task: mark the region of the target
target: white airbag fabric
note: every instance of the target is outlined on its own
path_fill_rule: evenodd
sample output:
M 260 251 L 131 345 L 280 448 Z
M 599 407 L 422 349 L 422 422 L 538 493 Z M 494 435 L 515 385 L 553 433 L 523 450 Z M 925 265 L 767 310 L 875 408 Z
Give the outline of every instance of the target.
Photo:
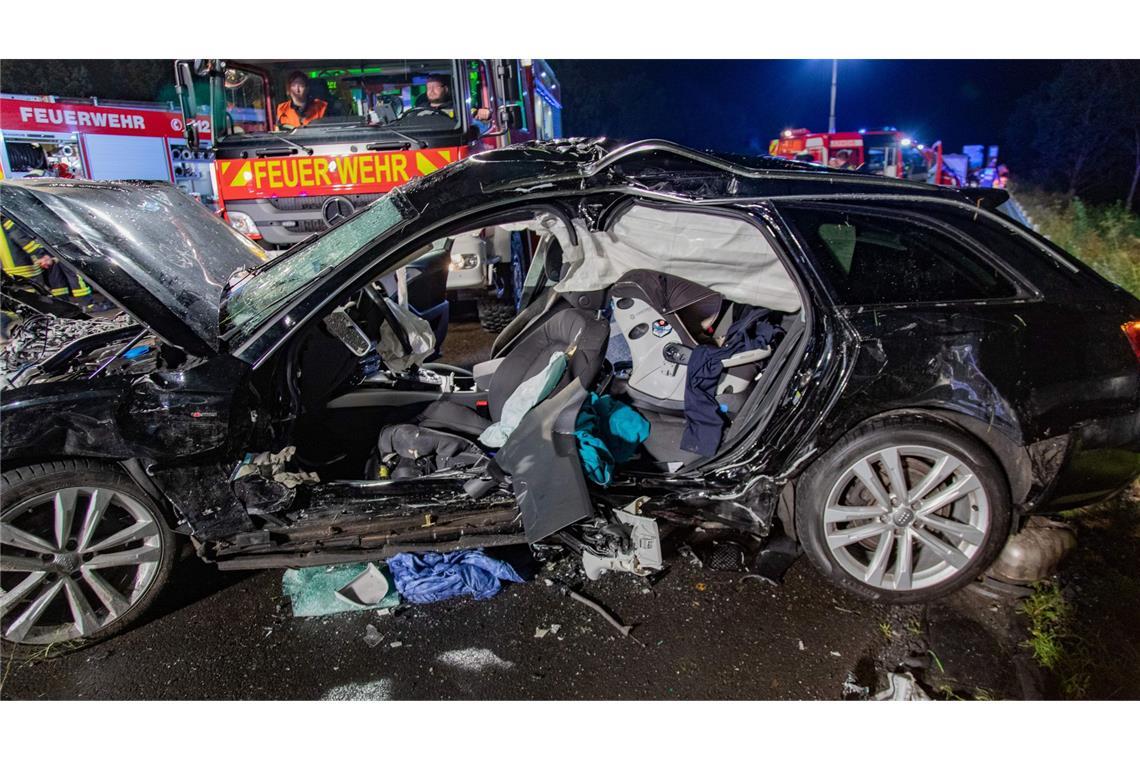
M 406 370 L 412 366 L 423 362 L 434 350 L 435 338 L 430 323 L 411 312 L 409 307 L 386 298 L 385 302 L 402 329 L 411 349 L 410 353 L 406 351 L 400 339 L 386 320 L 381 324 L 377 352 L 383 360 L 388 368 L 398 372 Z
M 801 303 L 796 287 L 765 236 L 753 225 L 741 219 L 698 212 L 682 212 L 635 205 L 625 212 L 607 232 L 590 232 L 575 219 L 575 226 L 580 246 L 572 247 L 563 224 L 553 229 L 563 247 L 565 263 L 570 264 L 570 272 L 554 287 L 557 292 L 578 292 L 599 290 L 614 284 L 626 272 L 636 269 L 649 269 L 677 276 L 708 287 L 734 302 L 788 312 L 800 310 Z

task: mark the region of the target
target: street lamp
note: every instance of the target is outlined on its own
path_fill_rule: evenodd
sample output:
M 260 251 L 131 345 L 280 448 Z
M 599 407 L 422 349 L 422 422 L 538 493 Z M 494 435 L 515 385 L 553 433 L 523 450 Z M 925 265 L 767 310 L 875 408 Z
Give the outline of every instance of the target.
M 837 84 L 837 76 L 838 60 L 833 58 L 831 86 L 829 125 L 828 129 L 829 133 L 836 133 L 836 106 Z

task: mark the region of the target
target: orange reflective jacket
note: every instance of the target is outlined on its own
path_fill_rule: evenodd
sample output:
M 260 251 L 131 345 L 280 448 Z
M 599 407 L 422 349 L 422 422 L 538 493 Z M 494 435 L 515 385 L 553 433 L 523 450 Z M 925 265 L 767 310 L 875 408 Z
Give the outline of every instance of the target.
M 307 105 L 303 114 L 298 113 L 291 99 L 286 100 L 278 105 L 276 114 L 278 126 L 290 126 L 295 128 L 306 125 L 312 121 L 324 117 L 327 109 L 327 103 L 322 100 L 313 98 Z

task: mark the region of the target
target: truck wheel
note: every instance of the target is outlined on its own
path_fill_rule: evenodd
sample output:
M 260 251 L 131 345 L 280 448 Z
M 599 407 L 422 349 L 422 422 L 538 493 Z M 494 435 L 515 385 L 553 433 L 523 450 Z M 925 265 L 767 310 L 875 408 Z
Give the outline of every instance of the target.
M 903 604 L 926 602 L 966 586 L 993 562 L 1009 535 L 1011 512 L 1006 475 L 988 450 L 972 438 L 952 428 L 916 420 L 896 419 L 872 422 L 851 432 L 817 460 L 801 477 L 797 489 L 795 523 L 798 536 L 813 564 L 833 583 L 869 600 Z
M 482 328 L 490 332 L 497 333 L 504 329 L 517 316 L 513 303 L 506 303 L 492 296 L 478 298 L 477 306 L 479 319 Z
M 133 624 L 153 602 L 169 578 L 176 552 L 176 540 L 162 512 L 126 474 L 114 466 L 83 460 L 68 460 L 22 467 L 2 474 L 3 505 L 0 509 L 0 587 L 0 623 L 5 657 L 15 660 L 72 650 L 115 635 Z

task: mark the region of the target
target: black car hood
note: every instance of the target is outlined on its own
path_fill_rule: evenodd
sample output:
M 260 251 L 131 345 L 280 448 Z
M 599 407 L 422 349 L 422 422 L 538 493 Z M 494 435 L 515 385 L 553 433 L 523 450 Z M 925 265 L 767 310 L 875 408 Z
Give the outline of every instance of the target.
M 211 355 L 219 349 L 218 316 L 222 292 L 234 271 L 263 263 L 264 252 L 195 200 L 167 182 L 105 182 L 47 179 L 0 182 L 0 202 L 6 215 L 16 220 L 50 249 L 91 281 L 101 292 L 166 341 L 196 355 Z

